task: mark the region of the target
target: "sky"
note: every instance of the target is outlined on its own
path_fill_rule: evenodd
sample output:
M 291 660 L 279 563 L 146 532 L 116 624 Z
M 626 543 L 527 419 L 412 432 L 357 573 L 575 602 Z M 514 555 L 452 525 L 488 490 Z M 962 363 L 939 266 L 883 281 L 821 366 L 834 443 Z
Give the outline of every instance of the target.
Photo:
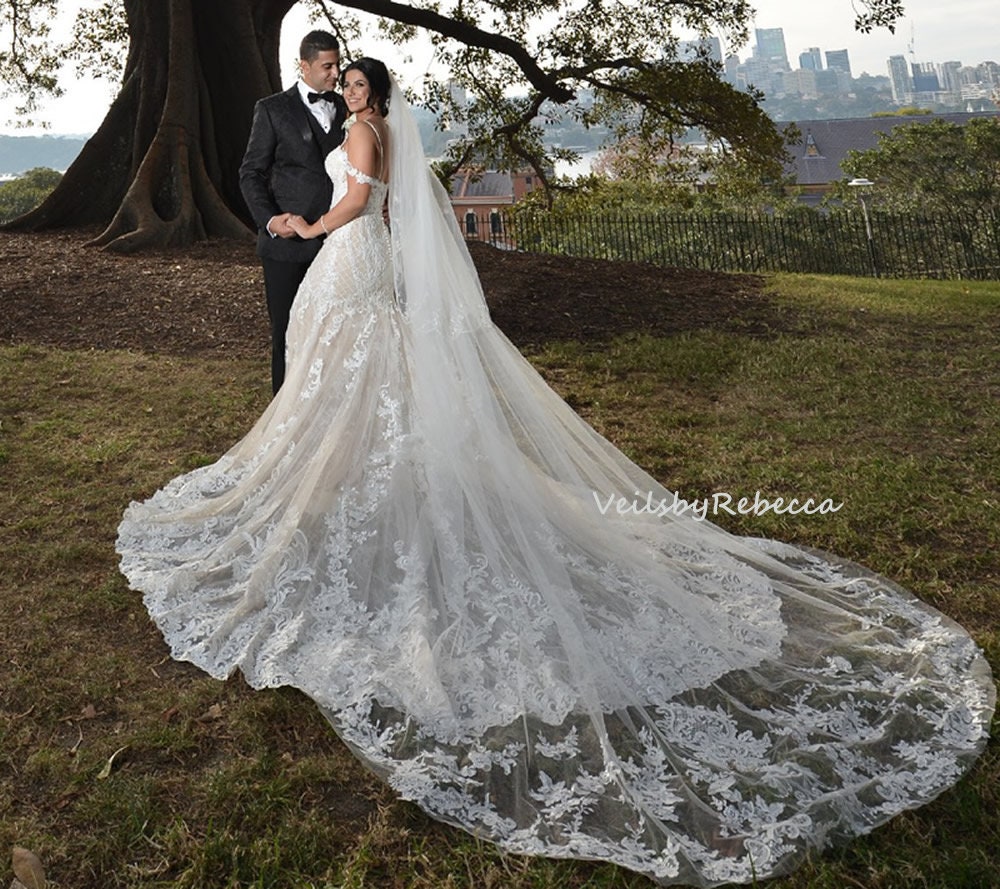
M 1000 3 L 996 0 L 904 0 L 906 15 L 893 35 L 882 29 L 868 36 L 854 32 L 852 0 L 756 0 L 757 15 L 753 27 L 783 29 L 791 67 L 798 67 L 798 55 L 812 45 L 824 50 L 848 49 L 854 77 L 864 72 L 884 76 L 889 55 L 904 55 L 911 61 L 940 63 L 955 60 L 971 65 L 987 60 L 1000 62 Z M 11 99 L 0 99 L 0 134 L 25 135 L 46 132 L 56 135 L 91 135 L 99 125 L 115 93 L 112 84 L 75 78 L 72 71 L 63 71 L 62 81 L 67 93 L 60 99 L 46 101 L 38 117 L 48 121 L 49 129 L 17 129 L 11 121 L 16 103 Z M 294 63 L 298 39 L 309 27 L 302 7 L 297 7 L 286 17 L 281 51 L 282 71 L 287 85 L 295 78 Z M 431 50 L 415 52 L 413 62 L 407 65 L 393 58 L 392 45 L 359 46 L 367 54 L 380 56 L 404 76 L 409 72 L 415 77 L 432 63 Z M 54 24 L 55 38 L 66 38 L 79 0 L 68 0 L 60 5 L 60 17 Z M 735 52 L 743 59 L 750 55 L 751 46 L 723 47 L 725 52 Z M 908 53 L 912 39 L 914 54 Z
M 903 0 L 905 15 L 897 26 L 895 35 L 882 28 L 865 36 L 853 30 L 854 15 L 851 0 L 750 0 L 757 10 L 755 28 L 783 28 L 789 60 L 793 68 L 798 67 L 798 55 L 811 46 L 819 46 L 821 50 L 848 49 L 853 75 L 857 77 L 864 72 L 875 75 L 886 75 L 889 55 L 905 55 L 909 61 L 941 63 L 956 60 L 970 66 L 991 60 L 1000 63 L 1000 2 L 993 0 Z M 750 47 L 745 47 L 737 52 L 741 59 L 750 54 Z M 908 54 L 911 37 L 915 54 Z

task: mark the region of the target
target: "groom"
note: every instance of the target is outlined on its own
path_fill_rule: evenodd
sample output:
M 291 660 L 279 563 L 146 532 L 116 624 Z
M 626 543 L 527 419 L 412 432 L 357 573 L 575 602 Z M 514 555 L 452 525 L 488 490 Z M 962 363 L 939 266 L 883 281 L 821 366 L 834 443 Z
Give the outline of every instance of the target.
M 332 91 L 339 78 L 340 57 L 338 40 L 330 33 L 318 30 L 308 33 L 300 44 L 300 80 L 288 90 L 260 100 L 255 107 L 252 128 L 239 174 L 242 193 L 259 231 L 257 252 L 262 261 L 272 341 L 272 389 L 275 394 L 284 380 L 286 332 L 293 299 L 311 261 L 322 246 L 322 239 L 301 240 L 287 224 L 291 213 L 314 220 L 331 207 L 332 185 L 323 165 L 327 154 L 343 142 L 346 107 L 342 96 Z

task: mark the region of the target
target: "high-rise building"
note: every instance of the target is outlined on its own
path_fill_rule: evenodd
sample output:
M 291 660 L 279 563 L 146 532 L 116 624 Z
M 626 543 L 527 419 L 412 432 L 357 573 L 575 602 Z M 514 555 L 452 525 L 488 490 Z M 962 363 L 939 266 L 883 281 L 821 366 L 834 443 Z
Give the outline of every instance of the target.
M 726 55 L 724 63 L 725 78 L 726 82 L 733 86 L 738 86 L 740 82 L 738 73 L 741 65 L 738 55 L 734 54 Z
M 447 81 L 447 89 L 451 99 L 459 107 L 464 108 L 467 104 L 467 93 L 465 87 L 461 85 L 458 81 L 452 80 Z
M 723 58 L 720 38 L 713 36 L 708 36 L 695 40 L 681 41 L 678 46 L 678 55 L 680 59 L 688 61 L 700 58 L 706 58 L 714 62 L 723 63 Z
M 986 82 L 1000 86 L 1000 64 L 992 61 L 984 61 L 976 68 L 982 82 Z
M 893 100 L 896 104 L 902 105 L 911 103 L 913 88 L 908 65 L 904 55 L 893 55 L 888 60 L 888 71 L 891 85 Z
M 450 98 L 461 114 L 466 108 L 468 103 L 466 90 L 461 84 L 454 80 L 448 80 L 447 87 Z M 463 138 L 468 135 L 468 124 L 463 120 L 445 119 L 444 130 L 452 134 L 453 138 Z
M 932 63 L 912 63 L 911 68 L 911 75 L 914 92 L 938 92 L 941 88 L 937 73 Z
M 799 65 L 802 70 L 818 71 L 823 69 L 821 52 L 819 47 L 809 47 L 807 50 L 799 55 Z
M 817 72 L 804 66 L 795 71 L 785 73 L 783 77 L 783 83 L 786 95 L 797 95 L 805 99 L 814 100 L 818 97 L 817 82 Z
M 826 51 L 826 68 L 834 70 L 839 70 L 845 72 L 850 76 L 851 70 L 848 51 L 846 48 L 841 50 L 830 50 Z
M 753 55 L 755 59 L 766 63 L 779 70 L 790 70 L 784 38 L 783 29 L 778 28 L 770 29 L 756 29 L 756 44 L 753 49 Z
M 943 90 L 953 93 L 961 93 L 962 77 L 961 75 L 962 63 L 959 61 L 947 61 L 938 66 L 939 81 Z
M 750 57 L 739 67 L 737 87 L 741 82 L 747 86 L 753 86 L 767 94 L 775 94 L 781 90 L 780 75 L 785 69 L 770 61 L 757 57 Z

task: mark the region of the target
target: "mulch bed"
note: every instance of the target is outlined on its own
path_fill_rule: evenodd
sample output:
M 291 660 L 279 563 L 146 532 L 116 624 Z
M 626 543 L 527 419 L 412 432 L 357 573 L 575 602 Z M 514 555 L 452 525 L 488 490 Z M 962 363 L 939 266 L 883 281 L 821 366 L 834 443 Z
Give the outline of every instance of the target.
M 30 343 L 72 348 L 125 349 L 176 355 L 209 354 L 264 357 L 267 351 L 267 324 L 261 270 L 252 244 L 227 241 L 207 241 L 182 249 L 123 256 L 86 246 L 94 231 L 68 230 L 33 234 L 0 232 L 0 344 Z M 641 263 L 613 262 L 504 251 L 473 242 L 469 246 L 480 275 L 494 321 L 519 347 L 539 346 L 549 341 L 572 340 L 597 344 L 630 331 L 662 335 L 705 327 L 739 327 L 744 333 L 762 335 L 784 326 L 763 292 L 763 280 L 756 276 L 661 268 Z

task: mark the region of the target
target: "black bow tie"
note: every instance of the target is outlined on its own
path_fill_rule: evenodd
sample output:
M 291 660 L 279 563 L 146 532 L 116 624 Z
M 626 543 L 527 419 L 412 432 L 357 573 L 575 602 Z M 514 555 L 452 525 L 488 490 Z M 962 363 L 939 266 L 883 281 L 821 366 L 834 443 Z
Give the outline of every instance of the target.
M 307 98 L 310 103 L 314 103 L 321 100 L 332 102 L 337 94 L 331 90 L 331 91 L 321 92 L 323 93 L 311 92 L 307 93 Z

